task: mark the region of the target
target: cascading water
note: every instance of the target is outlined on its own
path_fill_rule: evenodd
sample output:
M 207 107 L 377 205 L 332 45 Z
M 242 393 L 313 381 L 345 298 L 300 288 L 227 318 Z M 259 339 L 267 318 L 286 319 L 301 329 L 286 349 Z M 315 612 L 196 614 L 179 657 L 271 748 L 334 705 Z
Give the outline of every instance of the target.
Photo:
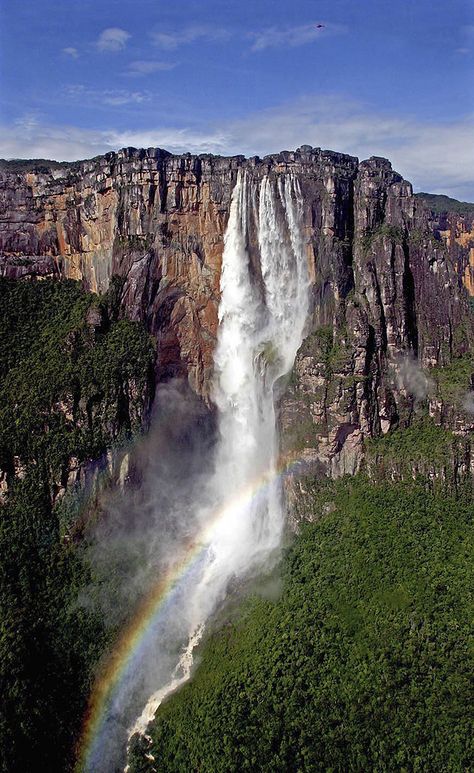
M 277 475 L 278 443 L 275 410 L 275 385 L 292 367 L 297 350 L 301 343 L 308 310 L 308 269 L 303 227 L 303 203 L 298 179 L 292 176 L 264 177 L 258 189 L 245 173 L 239 175 L 233 194 L 222 262 L 218 342 L 214 358 L 215 368 L 214 400 L 219 412 L 219 438 L 215 470 L 209 485 L 209 498 L 214 508 L 223 508 L 223 513 L 208 534 L 208 543 L 201 578 L 189 600 L 191 629 L 190 638 L 169 684 L 154 694 L 131 732 L 143 732 L 163 699 L 189 677 L 192 666 L 192 651 L 201 638 L 205 622 L 223 596 L 231 578 L 245 575 L 269 561 L 280 543 L 284 521 L 282 503 L 281 485 Z M 249 246 L 252 219 L 257 234 L 261 281 L 252 272 Z M 239 496 L 256 480 L 266 483 L 260 487 L 257 496 L 249 498 Z M 204 512 L 200 515 L 205 523 L 208 512 Z
M 128 724 L 130 737 L 136 732 L 143 733 L 163 699 L 190 677 L 194 649 L 200 640 L 207 620 L 224 597 L 231 579 L 245 577 L 272 563 L 280 543 L 284 523 L 281 484 L 278 474 L 278 441 L 274 403 L 279 379 L 290 371 L 303 336 L 308 311 L 309 281 L 303 222 L 303 201 L 298 179 L 290 174 L 271 175 L 255 182 L 247 171 L 240 171 L 233 191 L 222 262 L 218 339 L 214 359 L 215 373 L 213 398 L 218 410 L 219 434 L 214 460 L 214 468 L 196 506 L 192 561 L 182 561 L 187 570 L 178 572 L 159 614 L 147 628 L 147 635 L 140 638 L 141 649 L 135 647 L 129 666 L 109 689 L 109 699 L 102 699 L 100 727 L 89 744 L 85 769 L 96 773 L 116 770 L 121 735 Z M 143 705 L 150 692 L 150 680 L 157 687 L 138 720 L 130 724 L 131 706 Z M 185 641 L 180 658 L 172 655 Z

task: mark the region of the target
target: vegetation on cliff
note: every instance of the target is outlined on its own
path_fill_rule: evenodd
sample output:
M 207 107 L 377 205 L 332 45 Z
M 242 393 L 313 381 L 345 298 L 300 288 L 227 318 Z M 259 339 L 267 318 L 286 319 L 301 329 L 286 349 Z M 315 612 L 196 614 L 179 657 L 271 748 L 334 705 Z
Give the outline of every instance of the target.
M 471 667 L 469 645 L 472 610 L 472 500 L 467 492 L 457 498 L 443 493 L 428 494 L 422 484 L 374 485 L 360 475 L 319 489 L 314 496 L 315 523 L 305 525 L 283 561 L 283 590 L 277 602 L 255 597 L 246 603 L 239 618 L 233 619 L 207 642 L 194 680 L 163 704 L 151 729 L 152 743 L 135 738 L 131 756 L 133 771 L 244 771 L 384 771 L 469 770 L 473 759 L 469 686 Z
M 2 557 L 0 573 L 0 677 L 2 700 L 0 712 L 0 770 L 10 773 L 37 770 L 68 771 L 74 741 L 90 687 L 93 668 L 108 638 L 99 616 L 92 609 L 78 603 L 79 591 L 91 582 L 83 544 L 76 540 L 72 522 L 64 522 L 66 510 L 60 498 L 66 484 L 73 456 L 76 468 L 102 454 L 112 445 L 139 429 L 146 407 L 148 384 L 154 354 L 149 337 L 138 323 L 117 319 L 116 286 L 103 298 L 84 293 L 77 283 L 0 281 L 0 467 L 3 473 L 3 501 L 0 507 L 0 550 Z
M 418 479 L 427 489 L 437 489 L 442 488 L 451 493 L 461 485 L 468 486 L 472 480 L 469 466 L 470 446 L 470 436 L 456 435 L 450 430 L 437 424 L 431 418 L 422 415 L 415 418 L 410 426 L 393 431 L 384 436 L 365 442 L 366 464 L 372 478 L 377 480 L 388 479 L 393 481 Z

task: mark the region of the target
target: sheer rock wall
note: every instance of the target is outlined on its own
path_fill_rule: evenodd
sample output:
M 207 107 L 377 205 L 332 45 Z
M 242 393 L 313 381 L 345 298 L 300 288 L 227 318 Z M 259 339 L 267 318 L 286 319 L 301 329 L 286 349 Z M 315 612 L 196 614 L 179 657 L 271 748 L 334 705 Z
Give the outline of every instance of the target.
M 280 403 L 285 453 L 301 459 L 310 471 L 333 476 L 355 472 L 362 464 L 364 439 L 388 432 L 410 416 L 423 388 L 419 369 L 445 365 L 469 350 L 474 336 L 466 289 L 471 290 L 467 234 L 448 237 L 413 195 L 411 185 L 394 172 L 386 159 L 374 158 L 360 162 L 354 157 L 304 146 L 296 151 L 260 158 L 172 155 L 160 149 L 126 149 L 84 162 L 63 165 L 56 162 L 0 162 L 0 273 L 14 277 L 51 276 L 80 279 L 90 291 L 106 291 L 113 274 L 122 277 L 122 313 L 144 322 L 157 341 L 157 381 L 179 376 L 187 378 L 192 389 L 210 404 L 213 351 L 216 339 L 220 268 L 231 195 L 239 168 L 246 168 L 253 179 L 289 171 L 298 177 L 303 195 L 305 232 L 312 293 L 312 316 L 287 389 Z

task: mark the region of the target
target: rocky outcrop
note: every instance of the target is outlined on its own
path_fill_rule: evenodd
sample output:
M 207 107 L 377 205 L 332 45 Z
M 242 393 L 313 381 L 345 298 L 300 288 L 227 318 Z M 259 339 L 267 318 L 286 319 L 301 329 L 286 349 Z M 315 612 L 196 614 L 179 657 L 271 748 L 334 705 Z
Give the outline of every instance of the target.
M 12 279 L 36 279 L 34 280 L 49 278 L 59 279 L 61 275 L 59 263 L 56 259 L 50 256 L 7 255 L 0 255 L 0 277 Z
M 429 212 L 413 195 L 411 185 L 394 172 L 386 159 L 374 158 L 361 162 L 352 157 L 304 146 L 296 151 L 258 158 L 173 155 L 161 150 L 124 150 L 88 161 L 68 164 L 2 162 L 0 169 L 0 250 L 7 272 L 18 271 L 14 264 L 31 256 L 42 266 L 50 265 L 63 276 L 81 279 L 90 290 L 105 290 L 113 274 L 123 277 L 121 304 L 125 315 L 144 322 L 157 340 L 157 381 L 185 375 L 194 391 L 209 401 L 213 351 L 216 337 L 220 267 L 231 194 L 239 168 L 245 167 L 253 180 L 290 171 L 298 177 L 304 202 L 305 235 L 312 286 L 312 314 L 308 337 L 301 348 L 281 409 L 286 453 L 303 460 L 310 470 L 334 476 L 357 471 L 362 462 L 364 441 L 409 421 L 424 391 L 422 369 L 444 366 L 468 351 L 473 339 L 472 318 L 468 312 L 465 256 L 461 259 L 443 230 L 434 228 Z M 467 250 L 469 239 L 456 231 L 453 243 Z
M 179 158 L 160 150 L 141 151 L 125 150 L 86 162 L 50 168 L 34 163 L 30 170 L 17 172 L 7 163 L 2 167 L 0 181 L 0 253 L 10 258 L 25 255 L 51 256 L 58 265 L 62 276 L 82 280 L 87 288 L 95 292 L 107 289 L 111 276 L 117 274 L 124 278 L 123 305 L 126 316 L 146 322 L 159 343 L 159 378 L 186 374 L 197 393 L 206 393 L 217 320 L 217 294 L 223 233 L 236 160 L 185 157 Z

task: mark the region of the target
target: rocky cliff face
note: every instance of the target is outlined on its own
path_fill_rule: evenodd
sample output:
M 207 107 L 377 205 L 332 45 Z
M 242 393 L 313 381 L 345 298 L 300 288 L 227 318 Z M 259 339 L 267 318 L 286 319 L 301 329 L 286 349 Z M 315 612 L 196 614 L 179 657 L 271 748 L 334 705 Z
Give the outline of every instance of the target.
M 471 232 L 439 227 L 413 195 L 410 184 L 393 171 L 389 162 L 378 157 L 359 163 L 356 158 L 304 146 L 299 150 L 257 159 L 181 156 L 173 156 L 161 150 L 125 150 L 76 164 L 2 162 L 0 169 L 0 271 L 10 276 L 57 275 L 81 279 L 89 290 L 105 290 L 113 274 L 123 278 L 122 307 L 128 318 L 143 320 L 157 341 L 157 380 L 186 375 L 192 388 L 208 402 L 216 331 L 221 257 L 232 189 L 241 166 L 254 178 L 291 171 L 298 176 L 304 200 L 305 233 L 312 284 L 312 317 L 308 336 L 298 356 L 281 411 L 287 452 L 303 460 L 309 469 L 336 476 L 360 468 L 364 440 L 409 421 L 421 396 L 428 394 L 421 369 L 445 366 L 468 351 L 474 336 L 464 286 L 473 289 L 465 249 L 472 263 Z
M 127 316 L 145 321 L 157 339 L 159 347 L 159 378 L 186 374 L 197 393 L 206 394 L 217 320 L 217 296 L 223 230 L 237 161 L 221 159 L 176 158 L 161 150 L 141 151 L 126 150 L 79 164 L 49 167 L 33 165 L 32 171 L 14 172 L 9 164 L 4 165 L 0 178 L 1 214 L 0 252 L 9 257 L 4 273 L 18 275 L 26 270 L 18 258 L 42 255 L 41 272 L 82 280 L 91 291 L 104 291 L 114 273 L 124 278 L 123 305 Z
M 443 241 L 448 252 L 450 260 L 455 267 L 470 297 L 474 297 L 474 214 L 465 213 L 445 212 L 440 213 L 430 212 L 429 217 L 430 226 L 435 236 Z
M 320 319 L 323 324 L 305 342 L 297 358 L 290 386 L 282 407 L 282 417 L 289 452 L 299 452 L 307 471 L 335 476 L 357 472 L 364 458 L 364 441 L 409 422 L 423 400 L 432 400 L 431 413 L 436 414 L 436 388 L 426 374 L 430 368 L 442 368 L 468 351 L 472 341 L 472 325 L 462 284 L 462 275 L 442 239 L 433 231 L 429 216 L 413 197 L 410 185 L 392 171 L 387 161 L 372 159 L 359 165 L 353 188 L 354 227 L 351 235 L 350 290 L 336 299 L 333 316 Z M 472 423 L 465 413 L 457 420 L 467 434 Z M 465 391 L 470 386 L 466 378 Z M 453 427 L 457 421 L 451 417 Z
M 123 304 L 127 316 L 145 321 L 158 341 L 159 379 L 185 374 L 194 390 L 208 399 L 217 321 L 219 277 L 225 227 L 238 168 L 246 165 L 254 177 L 291 169 L 300 176 L 307 205 L 307 233 L 310 264 L 322 275 L 327 272 L 332 250 L 336 250 L 337 269 L 331 270 L 337 293 L 344 292 L 350 282 L 347 266 L 350 250 L 352 211 L 352 182 L 357 172 L 357 159 L 309 149 L 294 153 L 285 153 L 263 159 L 175 156 L 160 150 L 139 151 L 128 149 L 89 161 L 66 165 L 39 163 L 27 165 L 4 162 L 0 170 L 0 253 L 3 257 L 3 273 L 10 276 L 55 275 L 80 279 L 93 291 L 105 291 L 112 275 L 124 277 Z M 328 299 L 333 289 L 323 282 L 320 290 Z M 318 257 L 313 254 L 317 241 Z

